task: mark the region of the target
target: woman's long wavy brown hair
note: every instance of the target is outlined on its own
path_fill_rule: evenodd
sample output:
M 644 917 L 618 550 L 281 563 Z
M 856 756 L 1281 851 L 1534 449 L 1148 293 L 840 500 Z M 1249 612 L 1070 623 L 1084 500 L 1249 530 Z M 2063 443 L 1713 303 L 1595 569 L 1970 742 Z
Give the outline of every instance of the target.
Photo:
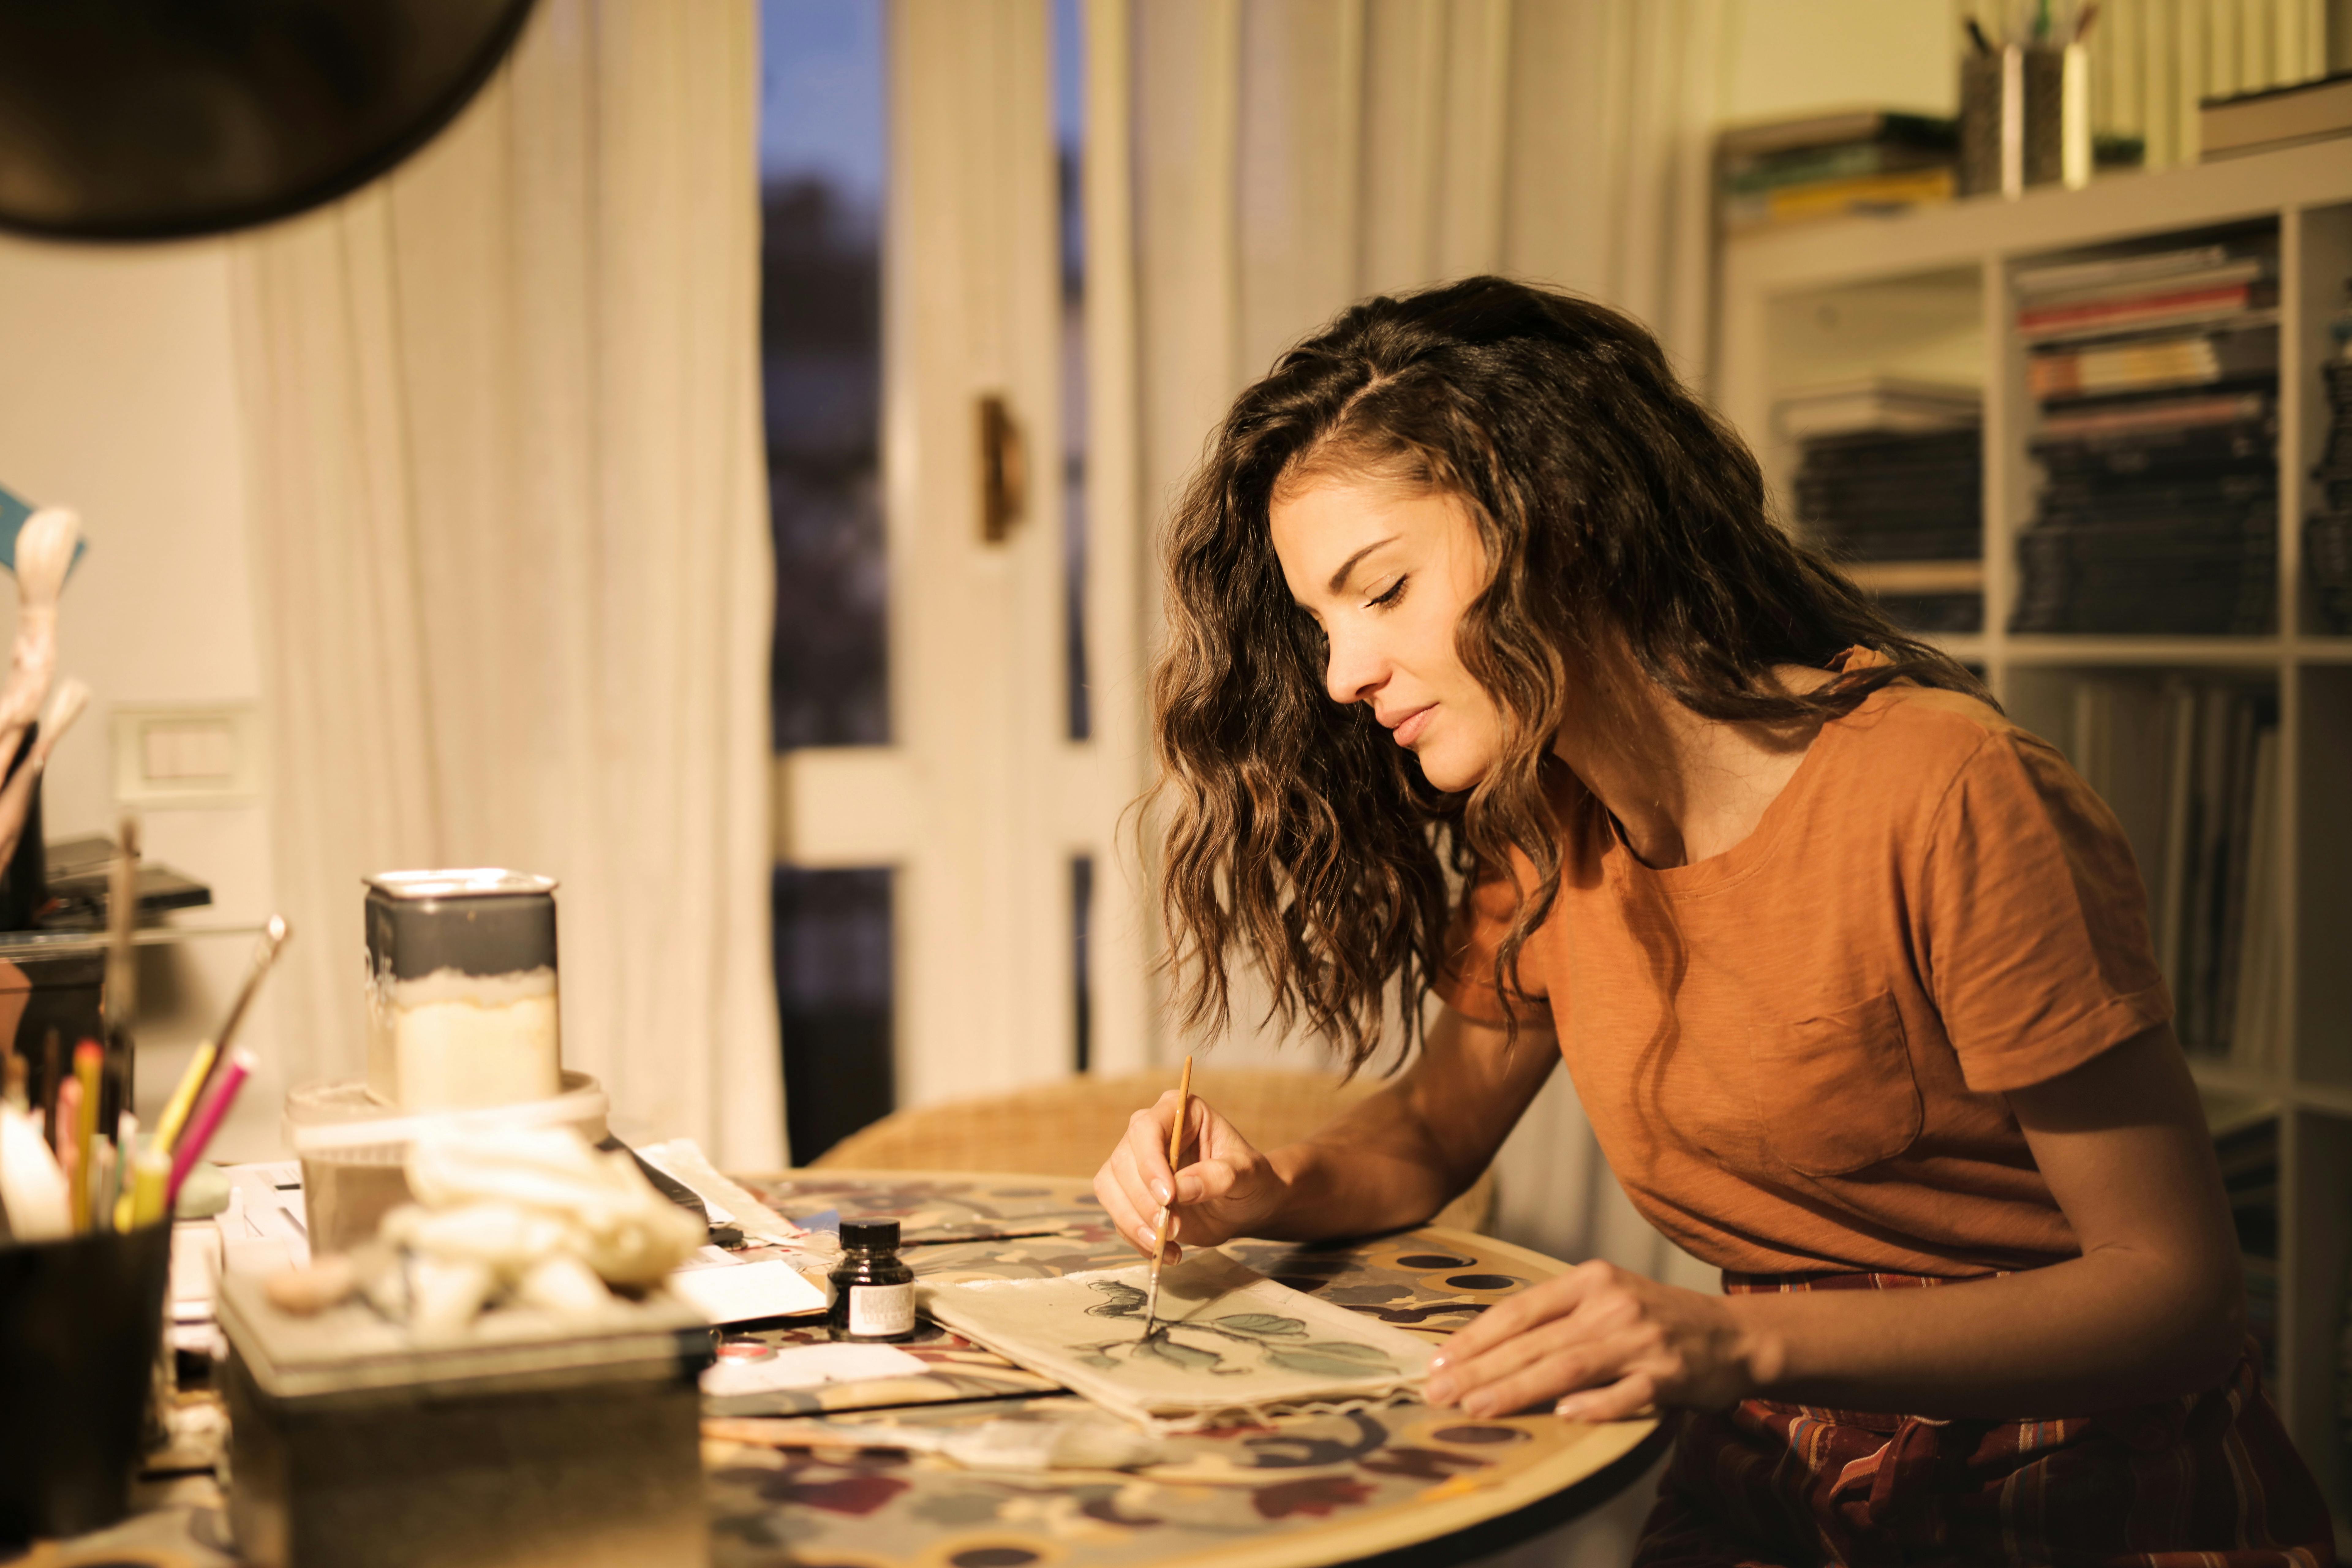
M 1534 867 L 1491 977 L 1505 994 L 1517 994 L 1517 954 L 1554 904 L 1561 874 L 1558 828 L 1545 787 L 1573 679 L 1627 665 L 1707 719 L 1798 726 L 1844 714 L 1889 681 L 1905 680 L 1986 695 L 1964 666 L 1895 627 L 1850 581 L 1790 539 L 1769 516 L 1759 467 L 1740 439 L 1681 385 L 1652 335 L 1623 315 L 1582 299 L 1495 277 L 1360 302 L 1295 348 L 1236 400 L 1175 512 L 1168 541 L 1167 636 L 1152 677 L 1167 925 L 1180 1013 L 1188 1027 L 1230 1024 L 1229 959 L 1260 965 L 1286 1030 L 1302 1021 L 1359 1069 L 1380 1046 L 1387 984 L 1399 982 L 1408 1047 L 1444 952 L 1457 889 L 1473 867 L 1501 868 L 1516 847 Z M 1338 705 L 1324 693 L 1325 641 L 1318 626 L 1290 597 L 1269 534 L 1269 507 L 1280 488 L 1311 475 L 1380 477 L 1455 495 L 1475 517 L 1493 574 L 1455 633 L 1464 665 L 1496 700 L 1505 729 L 1497 763 L 1466 793 L 1437 792 L 1362 704 Z M 1888 658 L 1807 695 L 1789 695 L 1771 676 L 1775 665 L 1824 666 L 1857 644 Z

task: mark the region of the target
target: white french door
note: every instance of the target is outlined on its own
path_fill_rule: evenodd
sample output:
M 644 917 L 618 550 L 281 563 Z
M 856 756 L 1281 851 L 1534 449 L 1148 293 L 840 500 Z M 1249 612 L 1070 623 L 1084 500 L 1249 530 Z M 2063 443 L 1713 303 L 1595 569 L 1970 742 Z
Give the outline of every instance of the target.
M 891 735 L 888 746 L 798 749 L 778 758 L 778 857 L 804 867 L 895 867 L 896 1068 L 902 1107 L 1005 1089 L 1068 1074 L 1076 1060 L 1073 859 L 1091 858 L 1093 895 L 1087 952 L 1091 1061 L 1101 1071 L 1136 1068 L 1150 1060 L 1149 944 L 1133 847 L 1116 842 L 1122 812 L 1141 787 L 1140 578 L 1128 371 L 1132 309 L 1126 246 L 1124 120 L 1122 71 L 1123 5 L 1094 4 L 1087 10 L 1096 103 L 1087 159 L 1087 618 L 1092 739 L 1068 740 L 1061 447 L 1063 334 L 1048 0 L 893 0 L 889 16 L 889 174 L 884 250 L 883 484 L 887 515 Z

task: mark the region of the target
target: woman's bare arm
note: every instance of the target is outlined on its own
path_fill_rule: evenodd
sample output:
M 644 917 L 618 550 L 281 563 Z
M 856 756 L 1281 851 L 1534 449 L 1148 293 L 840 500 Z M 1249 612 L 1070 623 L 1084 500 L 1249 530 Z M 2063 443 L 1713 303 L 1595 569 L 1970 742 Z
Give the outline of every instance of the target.
M 1186 1141 L 1199 1156 L 1172 1178 L 1177 1212 L 1169 1234 L 1188 1246 L 1210 1246 L 1238 1234 L 1297 1239 L 1372 1234 L 1422 1223 L 1477 1179 L 1559 1060 L 1556 1038 L 1548 1025 L 1522 1026 L 1514 1042 L 1501 1027 L 1476 1023 L 1444 1006 L 1426 1034 L 1423 1050 L 1403 1075 L 1302 1142 L 1262 1152 L 1211 1107 L 1195 1100 Z M 1159 1209 L 1171 1190 L 1165 1152 L 1176 1101 L 1172 1093 L 1132 1119 L 1127 1134 L 1097 1175 L 1096 1191 L 1119 1230 L 1148 1254 Z
M 2133 1037 L 2054 1080 L 2009 1096 L 2044 1178 L 2077 1235 L 2081 1256 L 2053 1266 L 1943 1289 L 1893 1292 L 1842 1291 L 1714 1297 L 1661 1285 L 1594 1263 L 1502 1302 L 1454 1339 L 1430 1387 L 1431 1398 L 1486 1415 L 1559 1399 L 1563 1414 L 1605 1420 L 1658 1401 L 1715 1407 L 1751 1394 L 1799 1403 L 1949 1417 L 2059 1415 L 2144 1403 L 2210 1388 L 2242 1350 L 2244 1312 L 2238 1248 L 2207 1131 L 2185 1061 L 2168 1026 Z

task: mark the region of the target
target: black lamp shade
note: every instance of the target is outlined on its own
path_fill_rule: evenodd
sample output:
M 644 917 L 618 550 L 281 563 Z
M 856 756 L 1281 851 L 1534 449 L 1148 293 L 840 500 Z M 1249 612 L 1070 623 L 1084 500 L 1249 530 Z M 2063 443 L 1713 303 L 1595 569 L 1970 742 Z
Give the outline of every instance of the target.
M 334 198 L 386 171 L 436 133 L 472 99 L 510 47 L 530 9 L 530 0 L 0 0 L 0 228 L 58 238 L 129 241 L 192 237 L 272 221 Z

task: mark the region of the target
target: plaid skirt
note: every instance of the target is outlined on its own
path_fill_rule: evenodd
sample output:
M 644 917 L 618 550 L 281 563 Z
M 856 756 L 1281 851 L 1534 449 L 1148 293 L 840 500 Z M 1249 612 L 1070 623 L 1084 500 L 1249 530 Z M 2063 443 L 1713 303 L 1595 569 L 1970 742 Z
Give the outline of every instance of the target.
M 2222 1385 L 2201 1394 L 2091 1416 L 2031 1421 L 1942 1420 L 1815 1408 L 1749 1399 L 1725 1412 L 1688 1412 L 1633 1561 L 1638 1568 L 1796 1568 L 1800 1564 L 2041 1564 L 2071 1568 L 2320 1568 L 2336 1562 L 2331 1521 L 2318 1488 L 2263 1391 L 2252 1347 Z M 1955 1282 L 1908 1275 L 1727 1276 L 1726 1292 L 1927 1287 Z

